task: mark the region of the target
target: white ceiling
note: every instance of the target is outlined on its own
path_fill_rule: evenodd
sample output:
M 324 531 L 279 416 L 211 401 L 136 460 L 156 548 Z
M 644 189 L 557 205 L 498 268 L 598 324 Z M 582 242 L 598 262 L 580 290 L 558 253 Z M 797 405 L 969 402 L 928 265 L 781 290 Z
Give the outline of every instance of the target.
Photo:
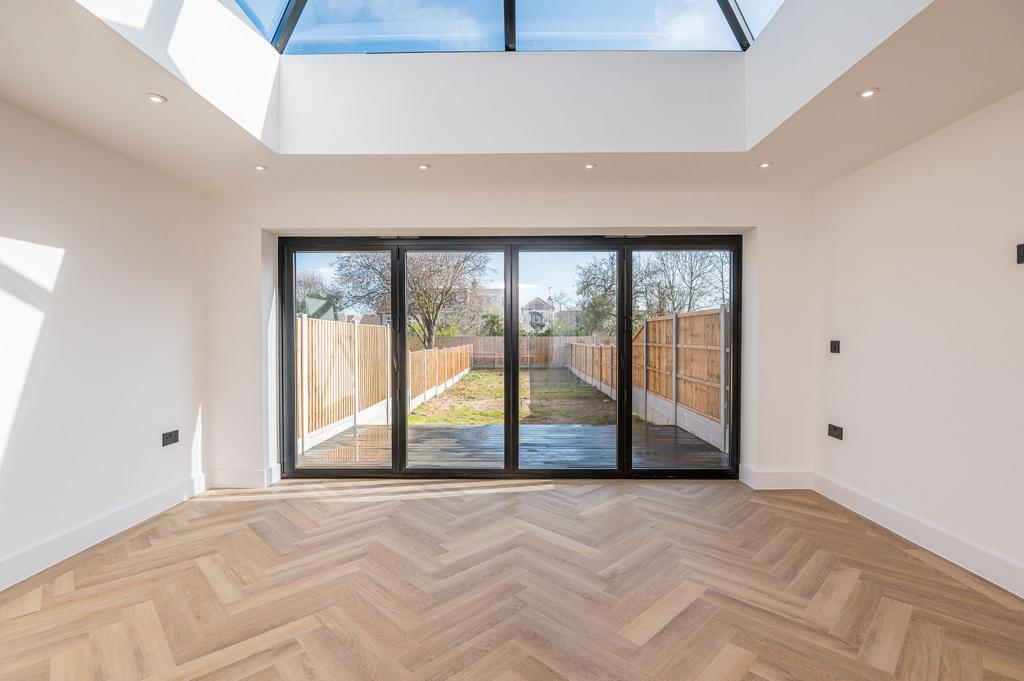
M 741 190 L 770 191 L 815 189 L 1024 87 L 1024 3 L 1019 0 L 937 0 L 813 98 L 748 152 L 571 154 L 503 154 L 428 156 L 384 155 L 278 155 L 113 30 L 71 0 L 37 0 L 5 6 L 5 20 L 0 29 L 0 97 L 208 192 L 320 191 L 515 192 Z M 868 85 L 883 89 L 876 99 L 861 102 L 855 93 Z M 169 96 L 168 104 L 152 106 L 143 95 L 153 90 Z M 252 170 L 257 162 L 271 166 L 264 174 Z M 774 165 L 762 171 L 756 165 L 767 158 Z M 427 173 L 416 169 L 424 161 L 433 167 Z M 598 164 L 592 171 L 582 169 L 586 161 Z

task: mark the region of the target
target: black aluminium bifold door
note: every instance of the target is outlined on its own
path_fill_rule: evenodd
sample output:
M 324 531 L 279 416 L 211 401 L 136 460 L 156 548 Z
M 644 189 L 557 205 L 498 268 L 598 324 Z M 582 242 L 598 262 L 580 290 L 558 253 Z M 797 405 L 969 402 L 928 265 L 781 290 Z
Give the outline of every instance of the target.
M 279 238 L 282 468 L 284 477 L 646 477 L 734 478 L 738 476 L 742 237 L 733 236 L 468 238 L 392 239 L 333 237 L 283 237 Z

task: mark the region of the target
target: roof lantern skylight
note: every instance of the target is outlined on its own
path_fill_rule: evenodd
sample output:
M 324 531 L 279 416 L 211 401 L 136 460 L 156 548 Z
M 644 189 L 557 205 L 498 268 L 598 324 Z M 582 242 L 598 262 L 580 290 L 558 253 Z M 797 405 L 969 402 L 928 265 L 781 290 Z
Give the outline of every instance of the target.
M 528 51 L 745 51 L 775 14 L 784 0 L 235 0 L 260 31 L 283 54 Z

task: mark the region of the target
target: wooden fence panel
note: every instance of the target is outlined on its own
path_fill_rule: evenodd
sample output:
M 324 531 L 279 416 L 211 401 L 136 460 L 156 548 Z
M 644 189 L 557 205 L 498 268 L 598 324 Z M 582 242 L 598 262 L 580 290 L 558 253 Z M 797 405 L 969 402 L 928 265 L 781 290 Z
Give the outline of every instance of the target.
M 428 390 L 432 388 L 438 384 L 438 369 L 437 356 L 438 352 L 436 348 L 435 349 L 420 351 L 424 353 L 426 368 L 426 386 Z
M 307 382 L 308 422 L 307 432 L 313 432 L 353 414 L 355 391 L 354 373 L 355 365 L 355 338 L 352 325 L 324 320 L 306 318 L 305 338 L 308 370 Z
M 631 345 L 632 367 L 632 385 L 670 401 L 674 399 L 679 404 L 714 421 L 721 421 L 722 397 L 722 310 L 716 309 L 651 319 L 633 334 Z M 580 342 L 572 342 L 567 363 L 583 375 L 613 388 L 617 384 L 615 344 L 595 344 L 587 338 Z M 646 387 L 644 372 L 646 365 Z
M 409 357 L 408 369 L 410 380 L 410 395 L 414 397 L 423 394 L 426 388 L 426 357 L 423 351 L 408 353 Z
M 314 433 L 355 415 L 357 391 L 359 412 L 385 401 L 391 396 L 391 328 L 387 326 L 342 322 L 309 318 L 299 315 L 295 322 L 296 356 L 296 423 L 304 434 Z M 408 373 L 410 396 L 420 396 L 428 389 L 453 379 L 472 366 L 473 345 L 465 344 L 460 346 L 408 353 Z
M 683 314 L 677 318 L 679 343 L 678 354 L 678 385 L 679 401 L 685 406 L 714 420 L 720 420 L 721 402 L 721 311 L 717 309 Z
M 377 325 L 358 324 L 358 354 L 356 361 L 359 372 L 359 410 L 365 409 L 387 399 L 390 395 L 391 374 L 390 367 L 390 327 Z

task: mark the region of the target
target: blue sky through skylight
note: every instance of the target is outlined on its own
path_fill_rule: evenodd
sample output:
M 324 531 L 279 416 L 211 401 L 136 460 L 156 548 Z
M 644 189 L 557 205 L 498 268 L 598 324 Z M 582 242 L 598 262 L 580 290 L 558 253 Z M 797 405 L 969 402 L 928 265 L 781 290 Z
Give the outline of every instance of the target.
M 517 51 L 562 50 L 718 50 L 735 51 L 741 49 L 716 0 L 517 0 Z
M 308 0 L 286 50 L 290 54 L 331 53 L 499 51 L 504 50 L 504 0 Z
M 289 54 L 422 52 L 501 51 L 505 49 L 504 0 L 307 0 L 285 50 Z M 515 42 L 518 51 L 676 50 L 735 51 L 741 49 L 718 0 L 515 0 Z M 289 0 L 236 0 L 266 38 L 273 41 Z M 756 38 L 776 13 L 784 0 L 735 0 L 752 37 Z
M 282 16 L 289 0 L 236 0 L 238 4 L 267 39 L 272 41 L 280 23 Z

